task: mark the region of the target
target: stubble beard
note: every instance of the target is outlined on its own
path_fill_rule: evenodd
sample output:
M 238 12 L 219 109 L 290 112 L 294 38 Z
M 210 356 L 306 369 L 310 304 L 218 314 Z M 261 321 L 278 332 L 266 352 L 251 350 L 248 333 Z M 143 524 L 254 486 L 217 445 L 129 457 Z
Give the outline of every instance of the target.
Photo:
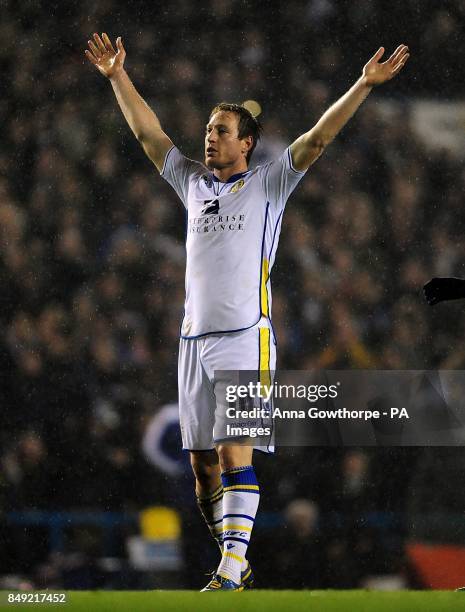
M 212 170 L 216 169 L 221 170 L 228 166 L 227 165 L 227 164 L 217 162 L 217 161 L 211 158 L 206 158 L 205 161 L 205 165 L 206 165 L 208 169 Z

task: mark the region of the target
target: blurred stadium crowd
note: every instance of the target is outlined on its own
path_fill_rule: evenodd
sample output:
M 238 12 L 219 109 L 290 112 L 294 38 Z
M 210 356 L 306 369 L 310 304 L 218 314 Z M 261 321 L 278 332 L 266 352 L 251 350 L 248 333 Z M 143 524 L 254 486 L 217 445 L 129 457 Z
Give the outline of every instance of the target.
M 356 3 L 321 0 L 259 3 L 224 0 L 201 3 L 179 0 L 156 9 L 141 1 L 122 6 L 110 0 L 57 3 L 43 11 L 40 2 L 2 2 L 0 62 L 7 95 L 0 100 L 2 139 L 0 147 L 0 406 L 0 529 L 6 546 L 0 547 L 0 574 L 14 571 L 32 576 L 48 550 L 44 536 L 33 539 L 5 523 L 9 510 L 66 509 L 136 510 L 155 502 L 178 506 L 206 539 L 206 532 L 195 512 L 190 480 L 174 488 L 171 478 L 149 466 L 141 451 L 141 440 L 147 424 L 160 406 L 175 400 L 178 333 L 184 298 L 184 212 L 174 193 L 152 167 L 125 124 L 108 83 L 83 57 L 87 41 L 95 30 L 122 36 L 128 55 L 125 67 L 142 95 L 156 111 L 165 130 L 186 155 L 203 160 L 203 133 L 209 110 L 217 101 L 259 100 L 265 135 L 255 154 L 253 164 L 271 159 L 317 120 L 321 113 L 356 79 L 364 63 L 382 43 L 389 51 L 401 41 L 411 46 L 413 60 L 398 80 L 372 97 L 304 179 L 288 203 L 273 280 L 273 320 L 278 339 L 279 368 L 464 369 L 464 325 L 459 306 L 451 305 L 448 317 L 422 303 L 421 287 L 433 274 L 464 275 L 465 250 L 462 194 L 465 189 L 465 168 L 446 151 L 431 151 L 419 142 L 410 125 L 410 100 L 416 96 L 463 96 L 465 85 L 452 77 L 462 57 L 455 45 L 464 16 L 463 3 L 365 1 Z M 426 450 L 392 449 L 283 449 L 277 458 L 258 460 L 263 510 L 284 511 L 286 518 L 278 560 L 259 553 L 271 544 L 276 551 L 276 534 L 258 526 L 251 551 L 264 573 L 282 577 L 282 586 L 356 587 L 367 574 L 403 572 L 404 524 L 393 531 L 387 544 L 360 517 L 371 510 L 406 512 L 409 485 Z M 395 101 L 392 114 L 381 113 L 380 95 Z M 382 18 L 386 35 L 370 26 Z

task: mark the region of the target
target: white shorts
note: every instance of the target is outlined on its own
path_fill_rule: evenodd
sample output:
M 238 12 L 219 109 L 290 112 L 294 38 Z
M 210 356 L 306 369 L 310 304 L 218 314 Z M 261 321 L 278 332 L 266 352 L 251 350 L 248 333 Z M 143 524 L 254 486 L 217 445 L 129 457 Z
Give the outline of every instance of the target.
M 196 339 L 180 339 L 178 368 L 179 408 L 182 439 L 184 449 L 197 451 L 214 449 L 218 440 L 219 422 L 224 418 L 225 408 L 224 403 L 226 384 L 237 384 L 237 377 L 234 381 L 228 376 L 229 372 L 242 371 L 255 372 L 259 380 L 263 380 L 264 373 L 270 372 L 272 378 L 276 367 L 276 343 L 270 321 L 263 316 L 259 323 L 247 330 L 225 334 L 214 334 Z M 259 450 L 266 452 L 274 452 L 273 433 L 265 446 L 254 446 Z

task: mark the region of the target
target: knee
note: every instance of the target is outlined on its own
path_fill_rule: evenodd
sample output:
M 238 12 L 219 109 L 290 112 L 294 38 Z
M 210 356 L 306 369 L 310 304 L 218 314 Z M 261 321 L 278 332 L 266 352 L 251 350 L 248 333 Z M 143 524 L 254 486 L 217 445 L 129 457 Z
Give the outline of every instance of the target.
M 251 446 L 231 445 L 219 445 L 217 448 L 221 469 L 222 472 L 227 471 L 237 467 L 243 467 L 241 466 L 251 465 L 252 461 L 252 456 L 253 450 Z
M 219 445 L 217 450 L 218 450 L 219 459 L 221 470 L 222 472 L 227 471 L 237 466 L 235 459 L 235 454 L 232 452 L 231 447 Z
M 191 464 L 196 480 L 202 488 L 210 489 L 211 487 L 215 486 L 219 478 L 220 470 L 217 456 L 215 462 L 214 458 L 202 456 L 202 454 L 192 453 L 191 451 Z

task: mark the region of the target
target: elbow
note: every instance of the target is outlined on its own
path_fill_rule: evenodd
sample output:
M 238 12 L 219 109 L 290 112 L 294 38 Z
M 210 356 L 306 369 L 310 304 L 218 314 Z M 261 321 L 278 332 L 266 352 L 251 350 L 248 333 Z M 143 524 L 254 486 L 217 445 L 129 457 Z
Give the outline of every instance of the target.
M 322 154 L 326 147 L 331 141 L 329 140 L 325 140 L 321 139 L 314 143 L 313 148 L 314 151 L 318 157 Z
M 329 145 L 334 138 L 334 135 L 327 133 L 321 133 L 316 135 L 312 139 L 311 146 L 321 154 L 325 148 Z
M 331 140 L 329 139 L 319 138 L 312 142 L 309 148 L 309 152 L 312 163 L 321 156 L 327 146 Z

